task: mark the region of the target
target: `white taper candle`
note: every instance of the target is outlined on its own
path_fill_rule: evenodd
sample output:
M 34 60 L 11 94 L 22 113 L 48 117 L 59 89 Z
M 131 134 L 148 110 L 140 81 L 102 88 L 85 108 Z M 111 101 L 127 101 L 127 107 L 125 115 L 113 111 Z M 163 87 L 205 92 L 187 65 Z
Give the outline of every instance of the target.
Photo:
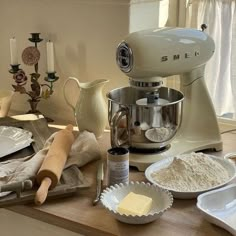
M 52 73 L 55 72 L 54 67 L 54 53 L 53 42 L 49 41 L 48 41 L 46 46 L 47 48 L 47 71 L 48 73 Z
M 17 49 L 16 40 L 15 38 L 11 38 L 10 41 L 10 51 L 11 61 L 11 65 L 18 65 Z

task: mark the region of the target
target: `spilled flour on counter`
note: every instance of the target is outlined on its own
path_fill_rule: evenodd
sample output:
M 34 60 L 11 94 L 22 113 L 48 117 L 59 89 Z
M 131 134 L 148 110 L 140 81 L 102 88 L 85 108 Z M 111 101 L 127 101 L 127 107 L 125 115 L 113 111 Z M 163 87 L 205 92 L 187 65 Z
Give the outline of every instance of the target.
M 157 171 L 152 174 L 153 179 L 159 184 L 166 188 L 182 192 L 190 192 L 201 191 L 225 183 L 230 178 L 229 174 L 225 168 L 218 162 L 212 158 L 205 154 L 201 153 L 190 153 L 192 154 L 175 157 L 172 163 L 167 167 Z

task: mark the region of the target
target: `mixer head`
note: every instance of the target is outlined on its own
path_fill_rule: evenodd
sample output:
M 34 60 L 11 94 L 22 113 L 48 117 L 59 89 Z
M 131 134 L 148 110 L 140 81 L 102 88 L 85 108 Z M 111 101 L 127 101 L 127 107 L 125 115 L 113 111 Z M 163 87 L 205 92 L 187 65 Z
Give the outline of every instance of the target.
M 131 47 L 124 41 L 123 42 L 119 44 L 116 53 L 116 60 L 119 67 L 123 72 L 127 74 L 128 73 L 132 71 L 133 67 L 134 59 L 133 55 L 133 51 Z M 158 90 L 162 85 L 163 84 L 162 79 L 161 77 L 152 77 L 154 78 L 144 79 L 139 79 L 131 78 L 130 77 L 129 82 L 132 88 L 133 87 L 138 89 L 149 90 Z
M 126 75 L 130 77 L 130 86 L 150 90 L 157 90 L 162 84 L 162 77 L 166 77 L 172 75 L 181 74 L 192 71 L 194 69 L 206 63 L 210 59 L 214 52 L 215 48 L 214 41 L 204 32 L 196 29 L 178 28 L 167 28 L 151 29 L 135 32 L 128 35 L 118 46 L 116 53 L 116 60 L 119 67 Z

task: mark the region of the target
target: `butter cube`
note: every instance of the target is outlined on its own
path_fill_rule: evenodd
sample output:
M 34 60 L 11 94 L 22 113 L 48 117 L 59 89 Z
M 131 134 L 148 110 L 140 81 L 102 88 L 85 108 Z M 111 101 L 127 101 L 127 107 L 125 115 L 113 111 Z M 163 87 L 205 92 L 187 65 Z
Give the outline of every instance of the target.
M 122 199 L 117 208 L 117 210 L 120 214 L 133 215 L 139 215 L 139 216 L 147 214 L 150 210 L 152 205 L 152 198 L 142 195 L 133 193 L 134 192 L 130 192 L 124 199 Z

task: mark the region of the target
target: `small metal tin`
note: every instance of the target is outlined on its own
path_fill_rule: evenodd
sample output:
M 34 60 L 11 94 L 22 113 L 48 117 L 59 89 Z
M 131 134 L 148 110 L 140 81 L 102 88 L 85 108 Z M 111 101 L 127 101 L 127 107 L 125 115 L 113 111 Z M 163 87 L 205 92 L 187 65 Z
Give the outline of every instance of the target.
M 114 147 L 116 148 L 112 148 L 107 151 L 107 171 L 108 181 L 108 185 L 112 185 L 121 183 L 125 183 L 129 182 L 129 150 L 125 148 L 121 147 Z

